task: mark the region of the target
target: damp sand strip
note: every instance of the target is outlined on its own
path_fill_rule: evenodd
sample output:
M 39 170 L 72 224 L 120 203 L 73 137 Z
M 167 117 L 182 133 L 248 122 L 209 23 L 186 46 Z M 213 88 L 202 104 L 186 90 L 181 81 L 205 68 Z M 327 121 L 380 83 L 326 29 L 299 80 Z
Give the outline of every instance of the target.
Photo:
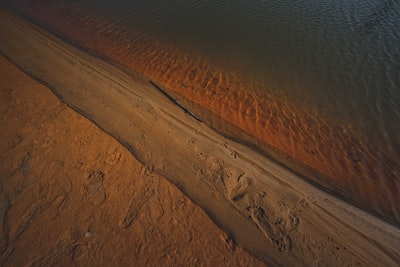
M 95 123 L 115 138 L 149 169 L 166 177 L 206 211 L 213 220 L 223 229 L 236 245 L 242 247 L 271 265 L 297 266 L 322 264 L 331 265 L 358 265 L 395 266 L 400 262 L 400 233 L 398 229 L 304 182 L 292 173 L 250 149 L 218 134 L 183 110 L 141 76 L 92 56 L 77 49 L 40 28 L 0 7 L 0 52 L 28 74 L 45 84 L 68 105 Z

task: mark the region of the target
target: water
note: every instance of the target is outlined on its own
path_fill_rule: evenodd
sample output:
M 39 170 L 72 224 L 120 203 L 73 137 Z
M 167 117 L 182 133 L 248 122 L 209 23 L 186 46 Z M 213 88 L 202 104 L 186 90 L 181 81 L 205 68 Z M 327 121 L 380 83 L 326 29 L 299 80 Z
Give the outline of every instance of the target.
M 205 121 L 218 130 L 248 144 L 265 154 L 275 158 L 312 181 L 393 223 L 400 224 L 400 133 L 400 2 L 375 0 L 275 1 L 223 1 L 126 1 L 84 1 L 42 0 L 34 2 L 23 0 L 17 2 L 2 0 L 6 3 L 47 28 L 83 46 L 98 52 L 153 79 L 202 115 Z

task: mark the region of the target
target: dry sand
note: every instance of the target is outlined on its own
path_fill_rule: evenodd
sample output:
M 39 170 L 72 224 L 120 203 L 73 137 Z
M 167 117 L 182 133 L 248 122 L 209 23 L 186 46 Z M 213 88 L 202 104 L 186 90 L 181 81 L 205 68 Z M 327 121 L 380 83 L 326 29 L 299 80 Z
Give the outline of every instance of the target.
M 226 233 L 217 247 L 221 248 L 226 245 L 228 249 L 237 244 L 270 265 L 301 266 L 397 266 L 400 261 L 400 234 L 399 230 L 352 206 L 307 184 L 292 173 L 248 148 L 225 138 L 184 112 L 142 77 L 81 52 L 44 31 L 4 11 L 0 10 L 0 30 L 2 39 L 0 51 L 21 68 L 46 84 L 69 105 L 92 120 L 122 143 L 145 166 L 139 171 L 134 168 L 132 172 L 145 174 L 145 181 L 158 176 L 152 173 L 161 174 L 184 192 L 196 203 L 202 207 L 221 228 Z M 96 219 L 91 213 L 96 210 L 110 222 L 117 221 L 124 226 L 137 214 L 143 219 L 133 221 L 162 220 L 160 208 L 144 208 L 137 212 L 137 207 L 145 205 L 148 192 L 157 192 L 158 186 L 149 186 L 147 182 L 143 182 L 142 189 L 120 201 L 108 197 L 107 191 L 133 190 L 136 181 L 131 180 L 112 185 L 108 171 L 102 169 L 108 164 L 115 161 L 114 151 L 100 155 L 87 154 L 100 166 L 85 165 L 80 187 L 80 195 L 85 194 L 88 207 L 83 218 Z M 70 203 L 62 199 L 63 192 L 74 186 L 75 177 L 69 185 L 63 178 L 58 186 L 52 186 L 46 197 L 33 201 L 28 198 L 46 191 L 40 186 L 27 196 L 27 208 L 23 208 L 26 215 L 14 230 L 14 236 L 21 237 L 32 221 L 38 220 L 53 203 L 61 207 Z M 86 225 L 74 234 L 69 230 L 61 240 L 53 243 L 43 261 L 51 260 L 62 254 L 76 237 L 92 236 L 99 229 L 110 231 L 108 227 Z M 22 161 L 5 158 L 22 175 L 32 169 L 34 159 L 31 155 Z M 64 152 L 57 159 L 50 162 L 42 160 L 38 161 L 69 174 L 71 165 L 65 166 Z M 122 217 L 117 219 L 98 209 L 106 203 L 113 209 L 124 203 Z M 60 214 L 73 221 L 79 220 L 57 208 L 47 216 L 48 221 Z M 144 241 L 139 239 L 148 250 L 158 251 L 156 241 Z M 56 171 L 42 167 L 41 174 L 49 172 L 51 182 L 58 175 Z M 168 264 L 168 253 L 159 258 L 153 257 L 155 262 Z M 45 136 L 36 146 L 49 147 L 48 140 Z M 122 247 L 125 242 L 117 239 L 112 247 Z M 58 114 L 45 106 L 42 114 Z M 91 248 L 102 248 L 102 243 L 95 240 Z M 66 135 L 79 143 L 73 130 Z M 78 248 L 78 255 L 88 253 L 84 248 Z M 79 166 L 79 155 L 70 160 Z M 97 146 L 102 146 L 91 137 L 87 139 Z M 19 137 L 14 137 L 9 143 L 19 143 Z M 202 261 L 209 256 L 205 252 L 198 260 Z M 83 200 L 77 203 L 84 210 Z M 11 195 L 7 188 L 3 190 L 7 195 Z M 2 205 L 8 207 L 6 197 Z M 7 218 L 13 214 L 10 207 Z M 69 118 L 65 118 L 64 123 L 69 124 Z M 62 109 L 57 117 L 65 113 Z M 102 257 L 98 251 L 94 256 Z M 51 240 L 51 233 L 45 237 Z M 107 189 L 108 184 L 115 189 Z M 158 178 L 157 185 L 163 179 Z M 23 184 L 17 188 L 26 188 Z M 164 235 L 170 235 L 167 229 Z
M 0 266 L 42 266 L 70 266 L 76 264 L 83 266 L 154 266 L 158 265 L 181 266 L 247 266 L 251 265 L 264 266 L 261 262 L 233 244 L 231 240 L 212 222 L 205 212 L 163 177 L 152 172 L 134 158 L 123 146 L 92 123 L 66 106 L 48 89 L 22 72 L 4 58 L 0 56 L 0 151 Z

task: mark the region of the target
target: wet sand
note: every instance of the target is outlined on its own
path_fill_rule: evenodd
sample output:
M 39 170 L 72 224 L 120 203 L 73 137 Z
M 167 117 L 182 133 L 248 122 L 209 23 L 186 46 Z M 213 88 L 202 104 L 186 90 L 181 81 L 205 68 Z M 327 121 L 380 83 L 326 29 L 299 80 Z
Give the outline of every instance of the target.
M 226 234 L 222 236 L 227 247 L 242 247 L 261 260 L 272 265 L 330 265 L 371 266 L 375 265 L 396 266 L 400 258 L 397 248 L 400 243 L 400 230 L 311 186 L 292 173 L 252 150 L 222 136 L 188 114 L 158 91 L 142 77 L 81 52 L 44 31 L 2 10 L 0 14 L 2 35 L 1 52 L 35 78 L 44 82 L 66 103 L 94 122 L 124 145 L 143 164 L 142 173 L 152 176 L 161 175 L 174 184 L 204 210 Z M 42 185 L 26 195 L 26 217 L 18 223 L 8 224 L 2 229 L 15 228 L 4 232 L 10 241 L 23 236 L 30 223 L 47 214 L 47 207 L 54 202 L 57 212 L 71 220 L 71 214 L 63 214 L 58 207 L 65 205 L 62 196 L 68 188 L 75 188 L 71 185 L 62 183 L 43 198 L 32 202 L 32 196 L 45 191 Z M 96 161 L 100 167 L 85 166 L 80 189 L 89 205 L 85 213 L 92 213 L 109 198 L 102 194 L 112 182 L 106 183 L 109 172 L 102 169 L 110 155 L 104 152 Z M 67 230 L 60 242 L 53 242 L 42 262 L 51 261 L 67 251 L 72 239 L 94 236 L 94 231 L 89 224 L 74 234 Z M 136 199 L 123 207 L 129 213 L 118 220 L 122 226 L 129 225 L 131 218 L 141 212 L 149 214 L 153 209 L 144 208 L 137 211 L 138 207 L 145 207 L 143 196 L 156 189 L 146 184 L 138 193 L 124 199 Z M 5 158 L 21 169 L 18 174 L 29 173 L 32 164 L 30 156 L 21 161 Z M 12 194 L 3 186 L 3 206 L 7 207 Z M 70 173 L 69 167 L 54 161 L 47 164 Z M 115 186 L 115 191 L 123 190 L 132 185 L 126 180 Z M 140 240 L 152 249 L 157 249 L 160 244 Z M 125 201 L 112 200 L 107 204 L 114 208 Z M 7 219 L 14 213 L 12 204 L 9 209 L 4 208 Z M 98 211 L 105 220 L 114 221 L 105 211 Z M 48 147 L 46 139 L 40 142 L 36 139 L 38 146 Z M 163 257 L 154 260 L 162 263 L 169 257 L 164 252 Z M 94 240 L 93 246 L 103 247 L 100 241 Z M 42 114 L 51 114 L 46 104 Z M 68 137 L 74 138 L 75 132 L 67 132 Z M 154 218 L 160 218 L 160 211 L 155 211 Z M 12 248 L 1 253 L 12 254 Z M 55 214 L 44 216 L 48 221 Z M 63 124 L 69 124 L 67 116 Z M 41 173 L 48 172 L 43 166 Z M 58 175 L 53 172 L 51 180 Z M 117 155 L 108 160 L 113 162 Z M 46 238 L 51 239 L 51 235 L 45 234 Z M 64 153 L 59 156 L 63 162 Z M 22 189 L 27 185 L 19 184 Z M 28 244 L 23 242 L 22 247 Z

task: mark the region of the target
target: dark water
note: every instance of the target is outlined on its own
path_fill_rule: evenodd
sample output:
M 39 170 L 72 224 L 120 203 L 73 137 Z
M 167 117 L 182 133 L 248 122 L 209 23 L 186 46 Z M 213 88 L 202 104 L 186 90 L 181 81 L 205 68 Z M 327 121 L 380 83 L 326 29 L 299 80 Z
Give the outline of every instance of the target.
M 121 1 L 79 1 L 82 8 L 92 9 L 96 15 L 107 18 L 128 34 L 130 28 L 138 29 L 172 43 L 176 48 L 200 55 L 213 63 L 251 75 L 255 74 L 274 90 L 284 91 L 288 96 L 316 106 L 322 106 L 337 115 L 351 118 L 354 123 L 375 128 L 379 125 L 386 142 L 394 142 L 397 136 L 393 124 L 400 119 L 400 1 L 347 1 L 201 1 Z M 70 1 L 52 1 L 60 9 Z M 257 88 L 262 95 L 263 88 Z
M 313 181 L 393 223 L 400 224 L 400 133 L 400 1 L 368 0 L 282 1 L 260 0 L 210 1 L 177 0 L 171 1 L 100 1 L 24 0 L 3 2 L 48 28 L 139 72 L 160 83 L 173 93 L 210 112 L 208 121 L 216 128 L 248 143 L 265 153 L 272 156 Z M 239 129 L 243 134 L 232 133 L 220 120 Z

